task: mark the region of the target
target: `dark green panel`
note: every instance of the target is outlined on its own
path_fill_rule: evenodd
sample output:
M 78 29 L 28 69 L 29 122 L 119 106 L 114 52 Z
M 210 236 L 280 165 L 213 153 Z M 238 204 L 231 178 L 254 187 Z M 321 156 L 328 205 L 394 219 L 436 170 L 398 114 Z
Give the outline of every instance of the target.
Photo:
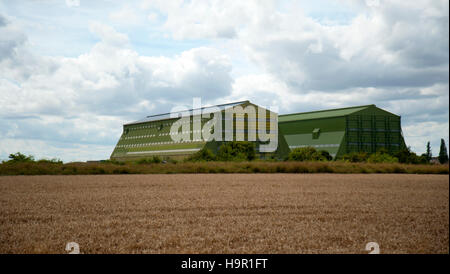
M 304 120 L 284 122 L 279 122 L 279 129 L 283 135 L 312 133 L 316 128 L 320 128 L 320 132 L 324 132 L 343 131 L 345 128 L 345 117 L 338 117 L 334 118 L 320 119 L 308 120 Z
M 347 116 L 346 119 L 347 123 L 345 141 L 345 150 L 341 153 L 362 152 L 373 153 L 382 148 L 394 153 L 404 146 L 404 142 L 401 130 L 401 117 L 373 106 Z

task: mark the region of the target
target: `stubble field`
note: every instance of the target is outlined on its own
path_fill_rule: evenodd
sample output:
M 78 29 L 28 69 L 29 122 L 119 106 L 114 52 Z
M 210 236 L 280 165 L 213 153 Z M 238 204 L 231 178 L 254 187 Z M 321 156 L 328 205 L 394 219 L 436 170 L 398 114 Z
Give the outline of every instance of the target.
M 0 176 L 0 253 L 66 253 L 65 248 L 67 242 L 78 242 L 81 253 L 366 253 L 365 248 L 367 242 L 378 242 L 381 253 L 449 253 L 449 175 L 358 174 L 168 174 L 164 175 L 88 175 L 66 176 Z

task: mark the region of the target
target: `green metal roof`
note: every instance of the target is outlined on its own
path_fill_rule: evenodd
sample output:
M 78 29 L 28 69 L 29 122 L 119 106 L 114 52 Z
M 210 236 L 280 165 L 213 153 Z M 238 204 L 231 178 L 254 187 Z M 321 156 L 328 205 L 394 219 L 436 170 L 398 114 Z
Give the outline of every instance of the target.
M 359 106 L 343 108 L 327 110 L 316 111 L 299 113 L 280 115 L 278 117 L 279 122 L 286 122 L 291 121 L 316 119 L 325 118 L 345 116 L 365 109 L 369 107 L 375 107 L 375 105 L 366 105 L 362 106 Z
M 184 112 L 188 112 L 192 115 L 193 111 L 196 110 L 201 110 L 202 114 L 206 114 L 211 113 L 217 111 L 217 108 L 224 110 L 228 108 L 232 107 L 246 103 L 250 103 L 247 99 L 246 101 L 242 101 L 224 104 L 206 107 L 204 107 L 196 109 L 192 109 L 171 113 L 167 113 L 159 114 L 148 116 L 146 118 L 133 122 L 125 124 L 126 125 L 130 125 L 143 123 L 163 120 L 174 119 L 176 118 L 171 118 L 171 114 L 178 118 L 179 113 L 180 115 Z

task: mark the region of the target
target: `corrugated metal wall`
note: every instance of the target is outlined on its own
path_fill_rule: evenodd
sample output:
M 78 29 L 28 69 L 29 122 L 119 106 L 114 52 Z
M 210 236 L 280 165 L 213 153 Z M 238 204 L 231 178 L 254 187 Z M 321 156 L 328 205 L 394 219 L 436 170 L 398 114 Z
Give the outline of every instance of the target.
M 373 153 L 377 151 L 381 148 L 384 148 L 391 152 L 395 152 L 402 148 L 403 143 L 401 133 L 401 128 L 400 117 L 392 115 L 348 115 L 346 118 L 345 150 L 346 153 L 355 152 L 366 152 Z
M 373 153 L 382 148 L 384 148 L 391 152 L 395 152 L 405 147 L 404 141 L 401 128 L 401 117 L 381 109 L 373 105 L 358 107 L 354 107 L 353 113 L 351 108 L 346 108 L 342 110 L 332 110 L 328 111 L 307 113 L 303 116 L 302 114 L 286 115 L 286 119 L 280 118 L 279 128 L 291 150 L 298 147 L 313 147 L 319 150 L 323 150 L 327 151 L 334 157 L 340 157 L 345 154 L 353 152 L 364 152 Z M 344 113 L 348 114 L 335 117 L 328 115 L 331 113 Z

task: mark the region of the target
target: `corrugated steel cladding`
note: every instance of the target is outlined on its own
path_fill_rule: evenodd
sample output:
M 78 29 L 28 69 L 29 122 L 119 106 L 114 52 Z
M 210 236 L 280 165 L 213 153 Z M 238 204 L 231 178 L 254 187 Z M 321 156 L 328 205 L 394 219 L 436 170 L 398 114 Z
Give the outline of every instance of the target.
M 351 152 L 365 152 L 372 153 L 382 148 L 392 152 L 397 151 L 405 146 L 401 128 L 401 117 L 381 109 L 373 105 L 368 105 L 346 108 L 303 113 L 283 115 L 279 115 L 279 128 L 280 132 L 284 137 L 290 149 L 309 146 L 314 147 L 319 150 L 326 150 L 334 157 L 338 157 Z
M 279 158 L 285 158 L 290 150 L 295 148 L 312 146 L 319 150 L 326 150 L 335 158 L 351 152 L 375 152 L 382 147 L 390 151 L 396 151 L 405 147 L 401 129 L 401 117 L 381 109 L 373 105 L 355 107 L 282 115 L 278 115 L 278 149 L 275 155 Z M 147 157 L 154 155 L 176 157 L 184 157 L 206 147 L 216 152 L 222 142 L 207 142 L 200 140 L 179 143 L 173 142 L 169 133 L 171 124 L 178 119 L 170 119 L 168 114 L 151 116 L 139 121 L 124 125 L 124 131 L 110 158 L 122 160 Z M 217 106 L 222 110 L 239 105 L 244 107 L 252 103 L 246 101 Z M 209 119 L 201 119 L 202 127 Z M 244 124 L 244 130 L 248 130 L 248 125 Z M 191 140 L 195 132 L 190 132 Z M 270 126 L 270 119 L 265 125 Z M 193 117 L 189 119 L 192 126 Z M 258 149 L 259 143 L 255 142 Z

